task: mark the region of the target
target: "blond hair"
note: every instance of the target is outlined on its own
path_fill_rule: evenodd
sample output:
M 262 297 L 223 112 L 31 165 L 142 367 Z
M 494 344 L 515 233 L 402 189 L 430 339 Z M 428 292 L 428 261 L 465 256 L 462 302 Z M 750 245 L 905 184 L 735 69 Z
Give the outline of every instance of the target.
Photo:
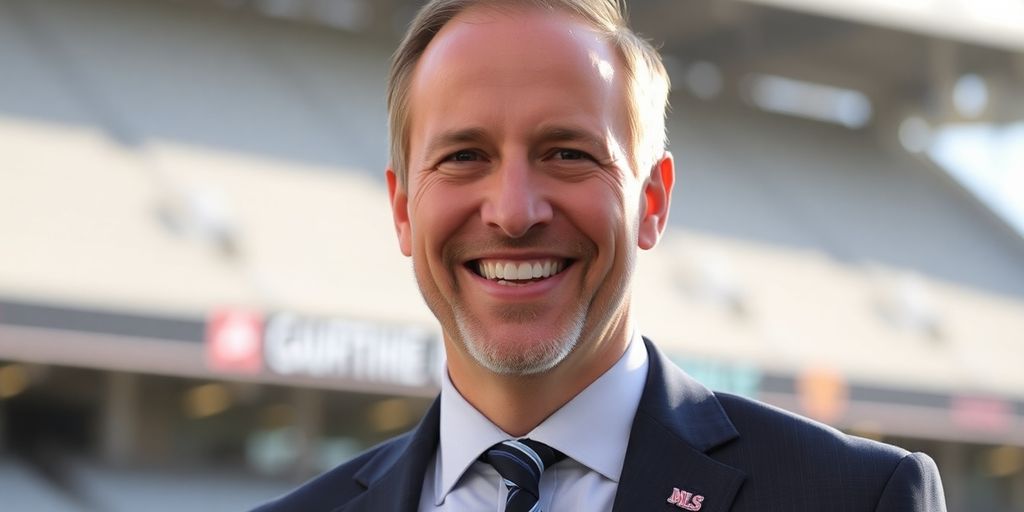
M 666 145 L 665 120 L 669 87 L 669 80 L 659 54 L 650 43 L 637 35 L 629 28 L 623 7 L 619 0 L 433 0 L 426 4 L 418 13 L 393 57 L 388 83 L 387 102 L 389 120 L 390 164 L 403 188 L 407 184 L 408 160 L 409 93 L 416 65 L 435 35 L 451 20 L 470 7 L 483 4 L 495 6 L 521 5 L 567 12 L 576 16 L 607 39 L 621 56 L 630 100 L 627 107 L 630 142 L 630 157 L 635 173 L 650 167 L 661 157 Z

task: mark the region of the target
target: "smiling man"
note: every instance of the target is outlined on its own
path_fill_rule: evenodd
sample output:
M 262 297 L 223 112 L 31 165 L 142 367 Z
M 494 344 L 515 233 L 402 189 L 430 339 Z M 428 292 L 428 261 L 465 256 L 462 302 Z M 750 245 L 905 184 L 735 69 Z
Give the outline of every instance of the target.
M 629 30 L 615 0 L 437 0 L 424 6 L 395 56 L 388 92 L 392 156 L 387 178 L 399 247 L 411 260 L 421 293 L 442 327 L 448 366 L 440 397 L 415 430 L 375 448 L 260 509 L 268 511 L 496 511 L 653 510 L 922 511 L 945 510 L 937 472 L 929 457 L 853 437 L 757 402 L 709 391 L 669 363 L 651 342 L 638 335 L 631 311 L 631 282 L 638 250 L 654 248 L 665 228 L 674 179 L 674 162 L 665 149 L 664 119 L 669 83 L 656 50 Z

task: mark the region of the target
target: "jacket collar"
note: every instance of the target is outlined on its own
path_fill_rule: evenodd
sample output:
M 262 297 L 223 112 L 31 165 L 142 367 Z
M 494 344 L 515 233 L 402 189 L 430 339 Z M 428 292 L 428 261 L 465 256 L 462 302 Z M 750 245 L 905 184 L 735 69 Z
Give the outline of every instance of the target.
M 625 463 L 613 507 L 613 511 L 646 510 L 700 510 L 704 512 L 716 512 L 728 510 L 745 477 L 741 471 L 714 460 L 708 453 L 740 436 L 712 392 L 688 376 L 664 356 L 650 341 L 645 338 L 649 359 L 647 383 L 632 427 Z M 674 494 L 685 501 L 676 509 L 669 501 Z

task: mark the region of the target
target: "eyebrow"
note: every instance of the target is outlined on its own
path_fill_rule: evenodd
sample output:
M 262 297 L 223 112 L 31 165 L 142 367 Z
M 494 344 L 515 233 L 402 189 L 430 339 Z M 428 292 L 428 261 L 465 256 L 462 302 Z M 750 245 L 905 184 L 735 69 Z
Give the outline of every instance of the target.
M 549 127 L 543 127 L 538 131 L 536 136 L 538 140 L 558 142 L 562 141 L 567 142 L 578 142 L 591 147 L 597 150 L 607 150 L 606 141 L 590 132 L 585 130 L 571 127 L 559 126 L 551 126 Z
M 480 142 L 486 138 L 486 132 L 483 128 L 474 127 L 470 128 L 458 129 L 444 131 L 429 141 L 426 147 L 426 155 L 432 155 L 444 148 L 455 145 L 467 143 Z

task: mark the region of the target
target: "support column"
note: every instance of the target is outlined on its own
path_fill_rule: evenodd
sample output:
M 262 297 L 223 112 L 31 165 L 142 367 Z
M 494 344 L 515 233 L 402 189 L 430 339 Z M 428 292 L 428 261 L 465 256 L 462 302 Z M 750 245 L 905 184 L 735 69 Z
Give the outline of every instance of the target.
M 131 462 L 136 454 L 139 411 L 138 396 L 138 377 L 132 374 L 122 373 L 111 373 L 108 377 L 102 418 L 101 437 L 102 458 L 108 462 L 119 465 Z
M 966 447 L 963 443 L 949 442 L 943 442 L 938 450 L 936 462 L 940 469 L 948 510 L 966 510 L 970 508 L 966 502 L 966 483 L 970 476 L 967 461 Z
M 953 93 L 959 74 L 957 63 L 957 43 L 948 40 L 932 39 L 929 44 L 928 52 L 929 58 L 929 103 L 926 107 L 928 119 L 933 126 L 957 119 L 959 115 L 956 111 L 953 104 Z
M 6 449 L 6 401 L 0 399 L 0 454 L 5 453 Z
M 1019 53 L 1012 57 L 1011 72 L 1005 79 L 997 95 L 993 98 L 993 102 L 997 102 L 994 107 L 1001 113 L 1001 117 L 997 117 L 998 122 L 1015 122 L 1024 119 L 1024 82 L 1024 53 Z
M 1024 81 L 1024 54 L 1019 53 L 1012 57 L 1013 77 L 1016 80 L 1020 81 Z
M 298 454 L 295 464 L 295 473 L 297 478 L 303 479 L 317 472 L 316 461 L 317 452 L 323 429 L 323 416 L 322 391 L 304 388 L 298 388 L 293 391 L 293 402 L 295 406 L 295 424 L 298 437 Z

